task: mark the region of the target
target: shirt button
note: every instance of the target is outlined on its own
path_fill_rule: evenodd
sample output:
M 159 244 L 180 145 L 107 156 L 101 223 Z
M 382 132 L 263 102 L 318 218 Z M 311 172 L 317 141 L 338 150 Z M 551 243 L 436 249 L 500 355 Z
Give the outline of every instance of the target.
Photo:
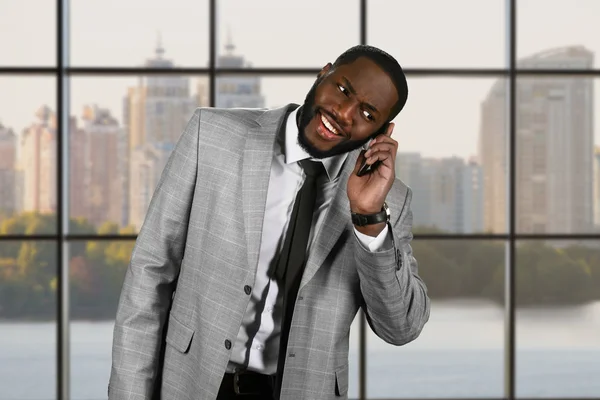
M 273 307 L 270 306 L 269 305 L 266 309 L 267 312 L 271 313 L 273 311 Z
M 250 295 L 252 289 L 249 285 L 245 285 L 244 288 L 245 293 L 248 295 Z
M 229 350 L 230 348 L 231 350 L 231 344 L 232 344 L 230 340 L 226 339 L 224 343 L 225 344 L 225 348 Z
M 263 346 L 261 345 L 257 345 L 256 348 L 258 350 L 262 350 L 263 348 Z

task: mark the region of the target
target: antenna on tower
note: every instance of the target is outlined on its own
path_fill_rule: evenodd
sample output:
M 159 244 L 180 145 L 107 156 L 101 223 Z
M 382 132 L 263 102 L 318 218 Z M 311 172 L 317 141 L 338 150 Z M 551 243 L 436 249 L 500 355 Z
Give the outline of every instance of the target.
M 157 41 L 156 54 L 158 58 L 162 58 L 165 52 L 165 50 L 162 43 L 162 35 L 160 31 L 161 30 L 157 31 Z
M 233 44 L 232 37 L 231 28 L 232 27 L 228 26 L 227 38 L 227 42 L 225 46 L 225 48 L 227 51 L 230 56 L 233 52 L 235 48 L 235 45 Z

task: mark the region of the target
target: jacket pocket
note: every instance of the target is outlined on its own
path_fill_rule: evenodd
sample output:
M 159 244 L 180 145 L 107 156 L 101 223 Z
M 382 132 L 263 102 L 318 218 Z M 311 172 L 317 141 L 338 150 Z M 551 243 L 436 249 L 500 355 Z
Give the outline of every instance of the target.
M 348 389 L 348 370 L 349 366 L 346 364 L 335 371 L 336 384 L 335 391 L 336 396 L 346 396 Z
M 194 330 L 188 327 L 176 319 L 174 315 L 170 314 L 167 329 L 166 342 L 182 353 L 186 353 L 189 349 L 192 338 L 194 334 Z

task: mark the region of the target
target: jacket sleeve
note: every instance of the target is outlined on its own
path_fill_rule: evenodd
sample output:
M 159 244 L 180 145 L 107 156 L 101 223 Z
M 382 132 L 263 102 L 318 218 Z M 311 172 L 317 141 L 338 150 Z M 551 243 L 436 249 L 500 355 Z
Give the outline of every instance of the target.
M 369 324 L 374 333 L 383 340 L 394 345 L 402 345 L 410 342 L 418 337 L 429 318 L 430 304 L 426 286 L 418 274 L 418 264 L 412 253 L 411 242 L 413 237 L 412 232 L 412 212 L 410 208 L 412 192 L 408 187 L 404 204 L 400 211 L 400 215 L 393 224 L 388 222 L 388 234 L 390 238 L 391 246 L 387 246 L 373 253 L 356 238 L 355 243 L 355 256 L 363 301 L 362 306 Z
M 132 400 L 151 399 L 154 393 L 163 343 L 163 328 L 170 309 L 172 298 L 185 248 L 189 217 L 196 184 L 199 134 L 200 109 L 197 109 L 188 123 L 168 159 L 154 192 L 143 224 L 139 232 L 125 277 L 120 297 L 114 329 L 111 370 L 108 396 L 110 400 Z

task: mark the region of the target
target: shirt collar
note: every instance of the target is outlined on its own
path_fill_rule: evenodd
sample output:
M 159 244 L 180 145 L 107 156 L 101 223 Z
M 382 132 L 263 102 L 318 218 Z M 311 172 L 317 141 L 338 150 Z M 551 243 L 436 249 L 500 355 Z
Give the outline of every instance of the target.
M 313 158 L 302 148 L 298 142 L 298 136 L 299 130 L 297 126 L 296 119 L 299 108 L 297 108 L 290 113 L 286 122 L 285 130 L 284 155 L 285 163 L 288 164 L 294 163 L 305 159 L 309 159 L 322 162 L 326 171 L 330 181 L 334 179 L 338 176 L 347 157 L 347 153 L 322 159 L 317 159 Z

